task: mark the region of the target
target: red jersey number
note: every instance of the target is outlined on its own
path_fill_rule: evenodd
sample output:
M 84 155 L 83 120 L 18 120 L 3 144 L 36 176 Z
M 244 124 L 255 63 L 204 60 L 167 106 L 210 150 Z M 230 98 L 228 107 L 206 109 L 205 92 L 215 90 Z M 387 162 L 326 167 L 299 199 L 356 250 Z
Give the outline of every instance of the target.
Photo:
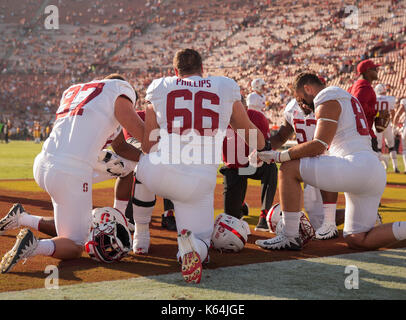
M 83 107 L 102 92 L 105 83 L 89 83 L 89 84 L 73 86 L 66 92 L 62 100 L 61 104 L 56 113 L 56 119 L 58 119 L 70 115 L 68 116 L 82 115 L 84 111 Z M 79 96 L 79 92 L 84 95 L 80 97 L 82 101 L 76 101 Z
M 211 132 L 216 129 L 218 129 L 219 123 L 219 114 L 212 110 L 203 107 L 203 100 L 209 100 L 212 105 L 219 105 L 220 101 L 219 97 L 213 93 L 205 91 L 198 91 L 193 97 L 193 93 L 187 89 L 180 90 L 175 90 L 170 92 L 167 96 L 167 123 L 168 133 L 174 133 L 173 122 L 176 116 L 183 118 L 183 125 L 179 129 L 179 134 L 182 134 L 185 130 L 194 129 L 201 135 L 205 135 L 205 130 L 209 129 Z M 183 98 L 184 101 L 193 101 L 194 110 L 193 114 L 189 109 L 183 108 L 175 108 L 177 98 Z M 205 117 L 211 118 L 211 128 L 203 128 L 203 118 Z M 194 114 L 194 119 L 192 120 Z
M 307 127 L 316 126 L 317 121 L 314 119 L 308 119 L 304 120 L 300 119 L 293 119 L 294 127 L 295 127 L 296 137 L 298 144 L 300 144 L 308 141 L 308 137 L 307 137 L 305 128 Z M 314 137 L 310 137 L 311 140 Z
M 353 97 L 351 101 L 352 106 L 356 121 L 356 125 L 358 133 L 361 135 L 369 135 L 369 130 L 365 114 L 364 113 L 363 109 L 359 101 Z

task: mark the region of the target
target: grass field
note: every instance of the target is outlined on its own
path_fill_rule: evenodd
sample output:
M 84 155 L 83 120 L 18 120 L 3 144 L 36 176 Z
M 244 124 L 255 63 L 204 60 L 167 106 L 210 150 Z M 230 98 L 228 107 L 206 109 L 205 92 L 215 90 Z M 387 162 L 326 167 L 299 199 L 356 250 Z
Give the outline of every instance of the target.
M 242 266 L 205 270 L 202 284 L 197 287 L 185 284 L 179 277 L 179 273 L 104 282 L 76 284 L 62 287 L 58 290 L 34 289 L 24 291 L 0 293 L 0 300 L 12 299 L 158 299 L 181 300 L 185 299 L 208 300 L 230 299 L 235 300 L 306 299 L 406 299 L 406 249 L 391 249 L 391 250 L 349 254 L 327 257 L 259 263 Z M 42 192 L 33 179 L 32 167 L 35 156 L 40 152 L 42 144 L 35 144 L 31 142 L 13 141 L 9 144 L 0 144 L 0 196 L 5 195 L 12 190 Z M 388 185 L 382 198 L 388 201 L 379 210 L 385 223 L 406 219 L 406 174 L 393 174 L 390 164 L 387 177 Z M 345 269 L 349 265 L 356 265 L 359 270 L 359 290 L 349 290 L 343 285 L 346 278 Z M 253 229 L 258 219 L 259 208 L 251 207 L 250 215 L 246 220 Z M 101 189 L 113 187 L 114 181 L 110 180 L 94 186 Z M 259 181 L 249 180 L 249 186 L 259 186 Z M 399 168 L 403 171 L 403 163 L 399 156 Z M 217 184 L 222 184 L 222 178 L 218 177 Z M 221 213 L 222 209 L 216 209 L 215 215 Z M 303 277 L 303 274 L 314 275 L 310 277 Z M 270 278 L 269 274 L 278 275 Z

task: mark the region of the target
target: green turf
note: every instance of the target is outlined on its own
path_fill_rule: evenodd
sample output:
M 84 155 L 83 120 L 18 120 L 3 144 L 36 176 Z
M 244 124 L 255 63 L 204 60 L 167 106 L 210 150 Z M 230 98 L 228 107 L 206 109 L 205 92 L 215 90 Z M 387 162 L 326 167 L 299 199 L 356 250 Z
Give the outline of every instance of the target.
M 35 157 L 41 150 L 43 144 L 36 144 L 32 141 L 12 141 L 8 144 L 0 143 L 0 179 L 33 179 L 33 174 L 32 170 Z

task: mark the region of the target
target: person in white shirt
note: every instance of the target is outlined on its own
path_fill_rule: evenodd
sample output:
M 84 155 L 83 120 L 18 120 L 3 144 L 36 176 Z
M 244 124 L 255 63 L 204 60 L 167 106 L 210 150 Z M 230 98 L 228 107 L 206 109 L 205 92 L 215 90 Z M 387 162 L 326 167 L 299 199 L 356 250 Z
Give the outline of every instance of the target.
M 391 160 L 394 172 L 399 173 L 398 166 L 397 158 L 397 154 L 395 148 L 395 141 L 392 123 L 391 120 L 388 125 L 384 131 L 378 132 L 374 125 L 373 129 L 375 134 L 377 138 L 378 146 L 378 154 L 380 159 L 384 164 L 386 170 L 388 166 L 386 157 L 382 153 L 382 144 L 384 139 L 389 151 Z M 394 117 L 395 109 L 396 97 L 392 96 L 385 95 L 386 91 L 386 86 L 383 84 L 379 84 L 375 87 L 376 99 L 377 101 L 375 107 L 376 110 L 379 115 L 385 117 L 389 117 L 392 121 Z
M 394 125 L 398 127 L 402 127 L 400 133 L 401 131 L 401 137 L 403 152 L 402 156 L 404 165 L 404 172 L 406 175 L 406 116 L 405 118 L 406 112 L 406 98 L 400 99 L 400 103 L 398 108 L 394 117 Z M 401 121 L 402 119 L 403 117 L 403 122 Z
M 251 81 L 251 88 L 254 90 L 247 97 L 246 101 L 248 108 L 249 109 L 253 109 L 260 112 L 264 114 L 265 105 L 266 99 L 264 93 L 266 84 L 264 80 L 260 78 L 258 78 Z
M 293 86 L 298 103 L 303 103 L 314 110 L 317 123 L 313 140 L 294 146 L 287 150 L 280 152 L 271 150 L 258 153 L 260 159 L 268 162 L 273 161 L 281 163 L 279 179 L 279 190 L 281 201 L 283 228 L 282 234 L 268 240 L 257 240 L 256 244 L 262 248 L 274 250 L 280 249 L 301 250 L 302 244 L 299 234 L 299 229 L 302 191 L 301 182 L 312 185 L 317 188 L 331 192 L 344 192 L 346 200 L 345 218 L 343 234 L 345 240 L 350 248 L 357 249 L 376 249 L 406 239 L 406 221 L 384 224 L 375 226 L 379 204 L 386 185 L 386 173 L 371 145 L 367 121 L 361 105 L 358 100 L 346 91 L 338 87 L 326 87 L 316 75 L 311 73 L 301 73 L 296 77 Z M 323 155 L 326 149 L 330 150 L 328 155 Z
M 98 156 L 109 137 L 114 137 L 120 126 L 126 128 L 136 139 L 143 140 L 144 123 L 135 111 L 136 93 L 132 86 L 120 76 L 113 75 L 101 80 L 73 85 L 64 91 L 56 115 L 56 119 L 51 133 L 43 145 L 42 150 L 35 159 L 33 168 L 34 178 L 38 185 L 50 195 L 54 209 L 54 220 L 57 236 L 50 239 L 44 239 L 38 240 L 29 229 L 22 229 L 18 235 L 13 249 L 6 253 L 1 262 L 0 268 L 2 273 L 7 273 L 19 260 L 38 255 L 52 256 L 62 260 L 74 259 L 81 256 L 90 230 L 92 206 L 92 185 L 95 171 L 98 167 Z M 138 161 L 141 151 L 126 143 L 122 132 L 117 135 L 112 144 L 114 150 L 119 145 L 122 149 L 119 154 L 129 160 Z M 21 204 L 15 204 L 8 215 L 18 216 L 24 216 L 24 210 Z M 32 224 L 39 224 L 39 217 L 25 214 L 26 218 L 31 216 Z M 118 143 L 119 138 L 122 143 Z

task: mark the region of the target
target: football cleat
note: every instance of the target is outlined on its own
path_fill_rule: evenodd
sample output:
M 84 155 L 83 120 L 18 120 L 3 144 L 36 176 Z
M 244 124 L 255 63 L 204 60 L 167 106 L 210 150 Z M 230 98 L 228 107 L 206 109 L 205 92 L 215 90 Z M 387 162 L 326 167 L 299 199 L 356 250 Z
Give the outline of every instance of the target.
M 150 237 L 149 224 L 135 224 L 135 229 L 133 237 L 133 250 L 134 254 L 139 255 L 143 255 L 148 253 L 150 245 Z
M 28 229 L 22 229 L 17 236 L 16 242 L 12 249 L 5 254 L 1 261 L 0 266 L 1 273 L 6 273 L 12 269 L 16 263 L 20 261 L 21 259 L 25 259 L 29 258 L 34 251 L 38 245 L 38 241 L 32 232 Z
M 162 214 L 161 227 L 171 231 L 175 231 L 177 230 L 175 217 L 174 214 L 173 210 L 167 210 Z
M 242 216 L 248 216 L 249 214 L 249 206 L 245 201 L 242 206 L 241 211 Z
M 267 214 L 265 210 L 262 210 L 260 215 L 259 218 L 258 223 L 254 230 L 257 231 L 269 231 L 269 228 L 266 219 Z
M 280 234 L 273 238 L 268 239 L 264 240 L 258 240 L 254 243 L 263 249 L 272 250 L 301 250 L 303 246 L 302 241 L 300 237 L 288 237 L 283 234 Z
M 322 226 L 316 230 L 315 237 L 317 239 L 322 240 L 326 240 L 336 238 L 338 237 L 338 233 L 337 226 L 334 224 L 322 224 Z
M 20 226 L 19 222 L 19 218 L 24 214 L 24 209 L 22 205 L 18 203 L 17 203 L 13 205 L 13 206 L 9 211 L 7 215 L 3 217 L 0 221 L 0 235 L 5 234 L 3 233 L 7 230 L 11 230 L 19 227 Z
M 201 279 L 202 273 L 202 263 L 200 255 L 197 252 L 194 244 L 192 232 L 187 229 L 182 230 L 177 239 L 178 241 L 179 250 L 182 262 L 181 270 L 184 280 L 188 283 L 199 283 Z

